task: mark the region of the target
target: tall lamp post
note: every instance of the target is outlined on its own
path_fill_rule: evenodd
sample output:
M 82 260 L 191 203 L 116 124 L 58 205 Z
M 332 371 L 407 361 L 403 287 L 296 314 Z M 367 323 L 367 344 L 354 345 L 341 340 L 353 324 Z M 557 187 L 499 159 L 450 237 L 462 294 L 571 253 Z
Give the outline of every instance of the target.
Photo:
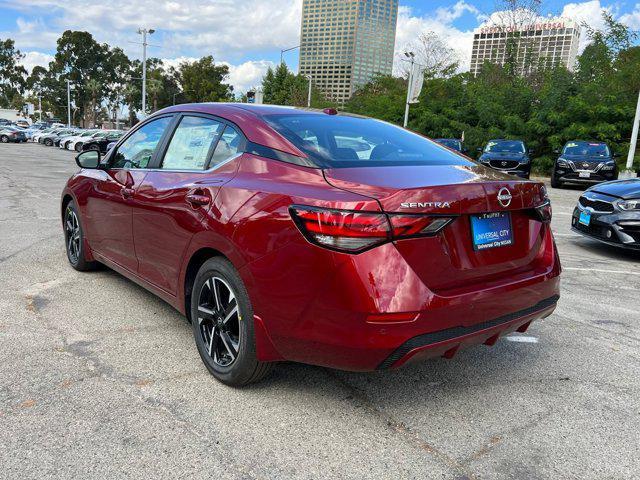
M 415 56 L 414 52 L 405 52 L 404 55 L 409 59 L 410 63 L 410 70 L 408 80 L 407 98 L 405 107 L 404 128 L 407 128 L 408 124 L 410 104 L 412 94 L 413 78 L 414 72 Z
M 312 91 L 312 77 L 311 75 L 307 75 L 308 83 L 308 92 L 307 107 L 309 108 L 311 107 Z
M 142 77 L 142 113 L 143 117 L 146 116 L 146 50 L 148 45 L 147 40 L 147 36 L 152 34 L 156 31 L 153 29 L 145 29 L 141 28 L 136 32 L 142 35 L 143 41 L 142 43 L 143 47 Z
M 67 87 L 67 100 L 68 120 L 67 127 L 70 128 L 71 126 L 71 103 L 70 92 L 71 88 L 69 79 L 66 79 Z

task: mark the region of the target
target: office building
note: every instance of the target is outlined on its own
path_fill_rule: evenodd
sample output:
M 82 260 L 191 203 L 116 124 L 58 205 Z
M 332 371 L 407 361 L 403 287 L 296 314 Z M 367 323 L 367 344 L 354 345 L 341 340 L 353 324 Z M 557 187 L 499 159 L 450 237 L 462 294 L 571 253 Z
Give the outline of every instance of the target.
M 356 89 L 369 81 L 377 74 L 392 74 L 398 6 L 398 0 L 303 0 L 299 73 L 311 78 L 313 83 L 329 98 L 342 103 L 349 99 Z
M 517 57 L 518 73 L 523 74 L 528 73 L 542 63 L 549 67 L 563 65 L 572 71 L 575 67 L 580 38 L 581 28 L 577 23 L 570 19 L 559 18 L 555 19 L 545 19 L 539 22 L 516 27 L 512 26 L 508 27 L 498 25 L 484 26 L 474 33 L 474 37 L 471 62 L 471 72 L 477 76 L 485 62 L 501 65 L 505 65 L 509 40 L 517 50 Z

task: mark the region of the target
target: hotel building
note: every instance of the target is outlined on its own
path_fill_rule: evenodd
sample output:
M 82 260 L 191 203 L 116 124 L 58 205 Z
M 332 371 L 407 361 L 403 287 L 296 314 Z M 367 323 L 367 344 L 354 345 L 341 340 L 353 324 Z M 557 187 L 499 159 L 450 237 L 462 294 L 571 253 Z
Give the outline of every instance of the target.
M 528 73 L 542 62 L 550 67 L 563 65 L 572 71 L 575 67 L 581 31 L 580 26 L 572 20 L 560 18 L 556 19 L 546 19 L 540 22 L 519 27 L 485 26 L 475 32 L 474 37 L 470 71 L 477 76 L 485 62 L 501 65 L 505 64 L 509 41 L 514 41 L 513 45 L 517 50 L 517 56 L 518 70 L 520 74 Z

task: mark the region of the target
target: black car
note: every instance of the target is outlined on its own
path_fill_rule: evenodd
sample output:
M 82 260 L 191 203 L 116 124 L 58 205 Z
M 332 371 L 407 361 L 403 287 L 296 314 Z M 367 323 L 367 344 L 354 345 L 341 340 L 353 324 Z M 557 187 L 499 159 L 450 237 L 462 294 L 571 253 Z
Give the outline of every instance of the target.
M 615 160 L 619 155 L 613 153 L 606 143 L 590 141 L 571 141 L 566 143 L 562 150 L 554 152 L 560 155 L 555 162 L 551 178 L 551 187 L 560 188 L 566 183 L 592 184 L 610 181 L 618 179 L 618 170 Z
M 482 164 L 503 172 L 523 178 L 527 179 L 530 177 L 531 165 L 530 151 L 522 140 L 495 139 L 489 141 L 484 148 L 479 149 L 480 155 L 478 159 Z
M 584 235 L 609 244 L 630 249 L 640 249 L 640 179 L 630 179 L 601 183 L 587 189 L 579 199 L 572 216 L 572 229 Z
M 463 145 L 462 140 L 458 139 L 442 138 L 437 138 L 439 139 L 434 139 L 434 141 L 444 146 L 461 153 L 467 153 L 467 149 Z
M 122 137 L 123 133 L 114 133 L 104 137 L 100 137 L 92 139 L 87 141 L 82 144 L 82 151 L 91 150 L 96 150 L 102 153 L 106 153 L 110 149 L 110 145 L 118 141 Z

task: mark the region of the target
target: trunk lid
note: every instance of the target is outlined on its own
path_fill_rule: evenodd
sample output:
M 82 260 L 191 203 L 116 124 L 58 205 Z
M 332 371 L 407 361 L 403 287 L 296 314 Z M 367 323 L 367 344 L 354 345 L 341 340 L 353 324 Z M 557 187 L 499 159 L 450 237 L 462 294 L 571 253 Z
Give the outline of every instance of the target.
M 545 233 L 548 227 L 532 215 L 532 209 L 544 202 L 545 194 L 543 184 L 534 182 L 519 180 L 479 165 L 469 166 L 421 166 L 345 168 L 325 170 L 325 178 L 332 186 L 377 199 L 386 213 L 411 213 L 429 215 L 450 215 L 458 217 L 436 236 L 408 239 L 395 242 L 398 251 L 432 291 L 442 295 L 451 295 L 471 289 L 511 280 L 519 275 L 530 275 L 531 271 L 542 267 L 541 257 L 549 246 L 545 240 Z M 510 211 L 513 244 L 484 250 L 474 250 L 470 216 L 475 214 Z

